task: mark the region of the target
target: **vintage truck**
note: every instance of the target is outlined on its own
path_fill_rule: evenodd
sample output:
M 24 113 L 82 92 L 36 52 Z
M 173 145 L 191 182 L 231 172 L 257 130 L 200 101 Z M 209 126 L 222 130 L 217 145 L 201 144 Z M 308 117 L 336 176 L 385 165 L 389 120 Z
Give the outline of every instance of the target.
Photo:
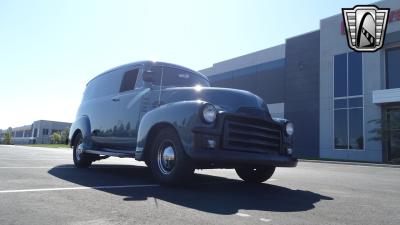
M 248 182 L 263 182 L 270 178 L 277 167 L 293 167 L 297 165 L 297 159 L 292 156 L 292 137 L 294 130 L 293 124 L 287 120 L 272 118 L 264 101 L 259 97 L 247 91 L 234 89 L 211 87 L 208 78 L 200 73 L 184 67 L 168 63 L 147 61 L 141 61 L 117 67 L 100 74 L 88 83 L 74 122 L 70 130 L 70 144 L 73 149 L 73 160 L 76 167 L 81 168 L 91 167 L 92 162 L 112 156 L 119 157 L 132 157 L 147 164 L 158 182 L 169 185 L 183 183 L 191 177 L 195 169 L 216 168 L 234 168 L 241 179 Z

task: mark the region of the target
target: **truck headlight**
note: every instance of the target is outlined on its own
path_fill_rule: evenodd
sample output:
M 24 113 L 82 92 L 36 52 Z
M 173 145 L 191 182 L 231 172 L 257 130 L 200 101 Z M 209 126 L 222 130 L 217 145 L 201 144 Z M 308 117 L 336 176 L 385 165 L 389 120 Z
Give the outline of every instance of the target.
M 294 132 L 294 126 L 292 122 L 287 122 L 286 125 L 286 129 L 285 127 L 286 133 L 290 136 L 292 136 Z
M 207 103 L 203 105 L 202 112 L 202 118 L 204 122 L 209 123 L 213 123 L 216 119 L 217 114 L 217 110 L 214 105 Z

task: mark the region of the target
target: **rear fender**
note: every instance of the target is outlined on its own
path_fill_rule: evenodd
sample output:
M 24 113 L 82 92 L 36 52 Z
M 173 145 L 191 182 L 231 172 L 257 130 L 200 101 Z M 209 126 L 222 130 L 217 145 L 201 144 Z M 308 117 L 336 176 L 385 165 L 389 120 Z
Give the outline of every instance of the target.
M 86 116 L 82 116 L 73 123 L 70 129 L 69 138 L 70 141 L 69 142 L 71 147 L 74 145 L 75 139 L 79 132 L 82 134 L 84 147 L 86 149 L 90 149 L 92 145 L 91 142 L 91 127 L 89 118 Z

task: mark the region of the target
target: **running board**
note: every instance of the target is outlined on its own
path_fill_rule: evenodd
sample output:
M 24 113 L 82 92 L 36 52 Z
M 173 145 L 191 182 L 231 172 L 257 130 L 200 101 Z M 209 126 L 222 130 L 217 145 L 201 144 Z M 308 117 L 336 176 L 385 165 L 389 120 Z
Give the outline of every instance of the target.
M 102 155 L 110 156 L 124 158 L 134 158 L 135 156 L 135 154 L 133 153 L 122 152 L 117 150 L 111 149 L 93 150 L 87 149 L 89 150 L 84 150 L 85 153 L 88 153 Z

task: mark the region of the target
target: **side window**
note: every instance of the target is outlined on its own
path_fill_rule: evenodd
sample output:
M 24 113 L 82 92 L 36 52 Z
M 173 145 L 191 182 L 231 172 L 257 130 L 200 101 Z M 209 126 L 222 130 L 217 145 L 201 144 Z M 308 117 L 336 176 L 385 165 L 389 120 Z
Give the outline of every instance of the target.
M 85 100 L 90 99 L 107 96 L 109 95 L 116 94 L 119 92 L 121 86 L 121 82 L 123 74 L 122 69 L 117 69 L 119 70 L 114 70 L 107 73 L 99 76 L 89 83 L 87 87 L 85 92 L 84 97 Z
M 124 92 L 129 91 L 134 89 L 137 78 L 139 71 L 139 69 L 134 69 L 129 71 L 128 71 L 125 73 L 121 83 L 120 92 Z
M 155 85 L 160 86 L 161 84 L 161 78 L 163 74 L 162 75 L 163 71 L 163 67 L 159 66 L 153 66 L 151 70 L 153 71 L 153 80 L 152 84 Z

